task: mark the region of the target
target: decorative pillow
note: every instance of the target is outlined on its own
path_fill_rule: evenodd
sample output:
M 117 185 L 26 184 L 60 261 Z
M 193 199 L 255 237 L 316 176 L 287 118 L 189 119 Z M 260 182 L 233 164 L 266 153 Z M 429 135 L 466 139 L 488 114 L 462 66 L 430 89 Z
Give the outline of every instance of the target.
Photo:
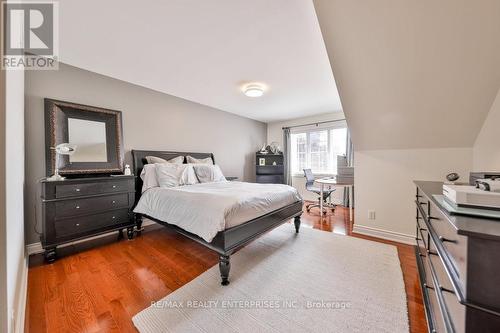
M 219 166 L 217 165 L 195 164 L 193 167 L 200 183 L 219 182 L 226 181 L 226 179 L 223 174 Z
M 191 156 L 187 156 L 187 163 L 196 164 L 205 164 L 212 165 L 214 164 L 212 158 L 210 157 L 202 159 L 198 159 Z
M 183 164 L 184 160 L 184 156 L 178 156 L 167 161 L 165 159 L 154 156 L 148 156 L 144 157 L 146 158 L 148 164 L 163 163 L 179 164 Z
M 155 164 L 145 164 L 143 168 L 140 176 L 143 182 L 142 190 L 142 194 L 143 193 L 150 188 L 159 187 L 159 184 L 157 180 L 156 173 L 156 168 Z
M 156 175 L 158 183 L 160 187 L 174 187 L 184 185 L 190 185 L 198 183 L 198 180 L 195 173 L 193 167 L 190 165 L 184 164 L 156 163 Z

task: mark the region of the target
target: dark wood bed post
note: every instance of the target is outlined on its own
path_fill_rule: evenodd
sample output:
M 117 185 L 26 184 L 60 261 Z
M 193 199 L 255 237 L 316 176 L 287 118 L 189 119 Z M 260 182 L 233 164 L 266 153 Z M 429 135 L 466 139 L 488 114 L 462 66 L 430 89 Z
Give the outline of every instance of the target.
M 138 236 L 139 235 L 140 235 L 142 230 L 143 230 L 142 226 L 143 220 L 143 218 L 141 214 L 139 214 L 135 213 L 136 231 Z
M 230 265 L 230 256 L 228 255 L 219 255 L 219 268 L 221 276 L 221 285 L 226 286 L 230 283 L 228 277 L 229 279 Z
M 300 233 L 299 232 L 301 221 L 301 215 L 299 215 L 294 217 L 294 222 L 296 233 Z

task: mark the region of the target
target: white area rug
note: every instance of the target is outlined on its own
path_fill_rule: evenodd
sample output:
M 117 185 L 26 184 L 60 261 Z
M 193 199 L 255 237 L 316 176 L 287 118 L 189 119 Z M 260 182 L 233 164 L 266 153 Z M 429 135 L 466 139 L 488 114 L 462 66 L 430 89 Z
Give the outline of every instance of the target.
M 299 234 L 295 234 L 293 225 L 285 224 L 252 243 L 231 257 L 230 286 L 221 287 L 218 266 L 213 267 L 192 281 L 133 317 L 133 322 L 140 332 L 301 332 L 409 332 L 407 306 L 403 279 L 396 247 L 388 245 L 302 227 Z

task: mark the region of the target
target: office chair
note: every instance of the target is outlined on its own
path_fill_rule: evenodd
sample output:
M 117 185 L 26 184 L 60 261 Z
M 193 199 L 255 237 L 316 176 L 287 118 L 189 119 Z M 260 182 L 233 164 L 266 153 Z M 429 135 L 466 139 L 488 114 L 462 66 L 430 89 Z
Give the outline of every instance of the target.
M 323 205 L 324 213 L 326 213 L 328 207 L 334 212 L 335 210 L 335 205 L 327 202 L 327 200 L 330 196 L 336 189 L 323 189 L 323 198 L 321 198 L 321 191 L 320 187 L 314 185 L 315 178 L 311 170 L 312 169 L 303 169 L 306 180 L 306 190 L 314 193 L 320 196 L 318 198 L 318 203 L 309 204 L 305 206 L 308 213 L 311 209 L 315 207 L 320 207 L 320 200 L 323 200 Z

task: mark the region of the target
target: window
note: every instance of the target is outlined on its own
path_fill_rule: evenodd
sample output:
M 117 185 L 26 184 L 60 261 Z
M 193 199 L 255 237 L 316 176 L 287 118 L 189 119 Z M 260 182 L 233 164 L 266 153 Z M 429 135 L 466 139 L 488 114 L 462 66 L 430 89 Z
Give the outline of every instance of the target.
M 347 129 L 345 125 L 335 127 L 304 130 L 291 133 L 291 168 L 292 174 L 303 174 L 303 169 L 308 168 L 312 169 L 313 173 L 318 174 L 336 174 L 337 170 L 337 155 L 346 155 Z

